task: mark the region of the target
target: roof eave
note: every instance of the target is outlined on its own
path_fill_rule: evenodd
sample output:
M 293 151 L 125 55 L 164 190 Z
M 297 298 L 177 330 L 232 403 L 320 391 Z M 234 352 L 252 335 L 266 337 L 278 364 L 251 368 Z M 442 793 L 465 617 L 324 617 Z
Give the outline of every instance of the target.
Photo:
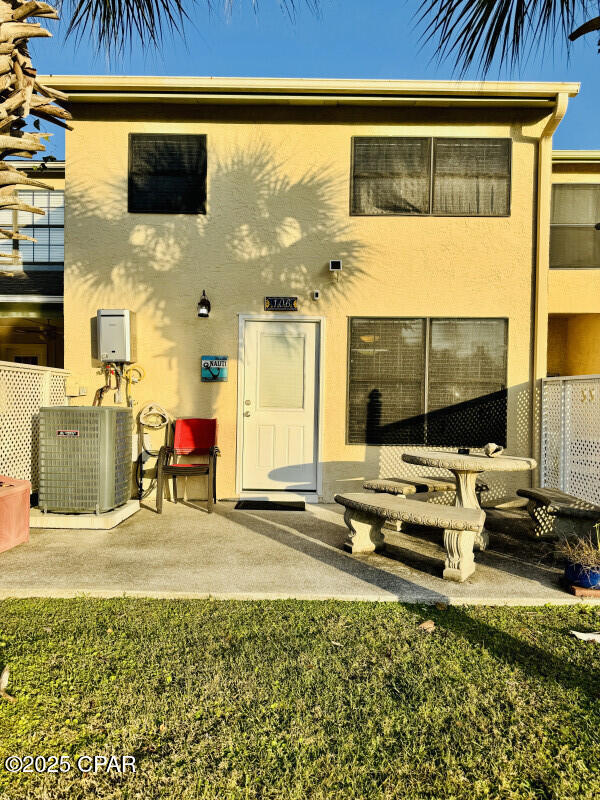
M 7 162 L 17 169 L 24 170 L 35 170 L 39 167 L 40 174 L 47 173 L 57 173 L 65 172 L 65 160 L 49 161 L 46 162 L 41 159 L 21 160 L 23 159 L 7 159 Z M 43 163 L 44 167 L 40 167 Z
M 596 164 L 600 165 L 600 150 L 555 150 L 552 154 L 553 163 L 558 164 Z
M 36 295 L 31 294 L 0 294 L 0 303 L 40 303 L 63 304 L 64 299 L 62 295 L 44 295 L 40 294 Z
M 571 98 L 579 92 L 579 83 L 478 82 L 468 81 L 413 81 L 222 78 L 122 76 L 66 76 L 39 76 L 44 83 L 69 94 L 70 102 L 142 102 L 152 100 L 180 103 L 269 103 L 323 105 L 351 104 L 356 105 L 487 105 L 544 107 L 554 105 L 559 94 L 568 94 Z

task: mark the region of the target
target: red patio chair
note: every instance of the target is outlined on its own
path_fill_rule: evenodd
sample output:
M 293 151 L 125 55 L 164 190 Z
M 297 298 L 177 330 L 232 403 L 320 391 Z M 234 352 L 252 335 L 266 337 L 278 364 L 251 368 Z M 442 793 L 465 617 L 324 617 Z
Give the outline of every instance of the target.
M 217 419 L 208 419 L 186 418 L 175 420 L 173 447 L 164 446 L 160 449 L 157 468 L 157 512 L 162 514 L 162 507 L 165 477 L 173 476 L 173 501 L 178 502 L 176 481 L 178 476 L 193 476 L 208 475 L 207 510 L 211 514 L 216 498 L 216 460 L 220 452 L 217 446 Z M 182 455 L 205 456 L 207 460 L 201 463 L 180 463 L 176 460 Z

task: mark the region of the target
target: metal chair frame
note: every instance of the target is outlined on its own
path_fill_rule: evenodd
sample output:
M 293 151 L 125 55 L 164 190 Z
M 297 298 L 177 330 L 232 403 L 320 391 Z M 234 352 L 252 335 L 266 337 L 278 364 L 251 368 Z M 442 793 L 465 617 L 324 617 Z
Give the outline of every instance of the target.
M 207 512 L 212 514 L 213 506 L 216 502 L 216 460 L 220 453 L 219 448 L 215 445 L 209 448 L 207 453 L 208 462 L 200 464 L 180 464 L 175 461 L 177 454 L 174 446 L 164 446 L 160 447 L 157 466 L 157 492 L 156 505 L 158 514 L 162 513 L 162 509 L 165 481 L 171 475 L 173 479 L 173 502 L 178 503 L 177 484 L 177 477 L 208 475 Z

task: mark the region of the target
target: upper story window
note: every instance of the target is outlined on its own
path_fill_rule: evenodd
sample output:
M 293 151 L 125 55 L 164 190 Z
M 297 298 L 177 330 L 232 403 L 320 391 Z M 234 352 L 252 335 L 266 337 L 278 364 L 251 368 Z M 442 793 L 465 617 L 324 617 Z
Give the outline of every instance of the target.
M 45 215 L 22 211 L 4 210 L 0 211 L 0 227 L 7 229 L 18 229 L 19 233 L 36 238 L 35 242 L 23 240 L 3 240 L 0 244 L 0 252 L 7 253 L 13 251 L 19 256 L 25 269 L 31 268 L 55 270 L 62 269 L 64 262 L 64 192 L 59 190 L 18 191 L 19 198 L 23 203 L 45 210 Z
M 206 180 L 207 168 L 206 135 L 142 134 L 129 134 L 128 206 L 128 211 L 137 213 L 184 214 L 206 214 Z
M 600 230 L 595 228 L 600 221 L 600 184 L 554 184 L 552 191 L 552 209 L 550 239 L 550 268 L 600 268 Z
M 351 204 L 351 215 L 507 216 L 510 212 L 511 165 L 511 139 L 480 138 L 362 137 L 354 137 L 353 142 Z

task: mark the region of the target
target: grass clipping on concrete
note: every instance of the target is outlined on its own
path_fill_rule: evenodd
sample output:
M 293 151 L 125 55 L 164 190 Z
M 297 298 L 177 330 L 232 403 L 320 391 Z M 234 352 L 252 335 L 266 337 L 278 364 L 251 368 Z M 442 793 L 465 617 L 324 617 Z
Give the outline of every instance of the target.
M 274 602 L 83 600 L 13 600 L 0 602 L 0 668 L 10 667 L 10 691 L 17 702 L 0 702 L 0 799 L 5 800 L 102 798 L 187 800 L 193 798 L 332 798 L 366 800 L 370 798 L 535 798 L 590 799 L 600 793 L 600 645 L 583 643 L 569 636 L 568 629 L 593 630 L 600 628 L 600 608 L 587 606 L 530 609 L 436 607 L 357 603 L 281 601 Z M 135 755 L 136 774 L 10 775 L 2 765 L 10 754 L 66 755 L 73 761 L 80 755 Z M 430 618 L 436 623 L 431 633 L 417 627 Z

